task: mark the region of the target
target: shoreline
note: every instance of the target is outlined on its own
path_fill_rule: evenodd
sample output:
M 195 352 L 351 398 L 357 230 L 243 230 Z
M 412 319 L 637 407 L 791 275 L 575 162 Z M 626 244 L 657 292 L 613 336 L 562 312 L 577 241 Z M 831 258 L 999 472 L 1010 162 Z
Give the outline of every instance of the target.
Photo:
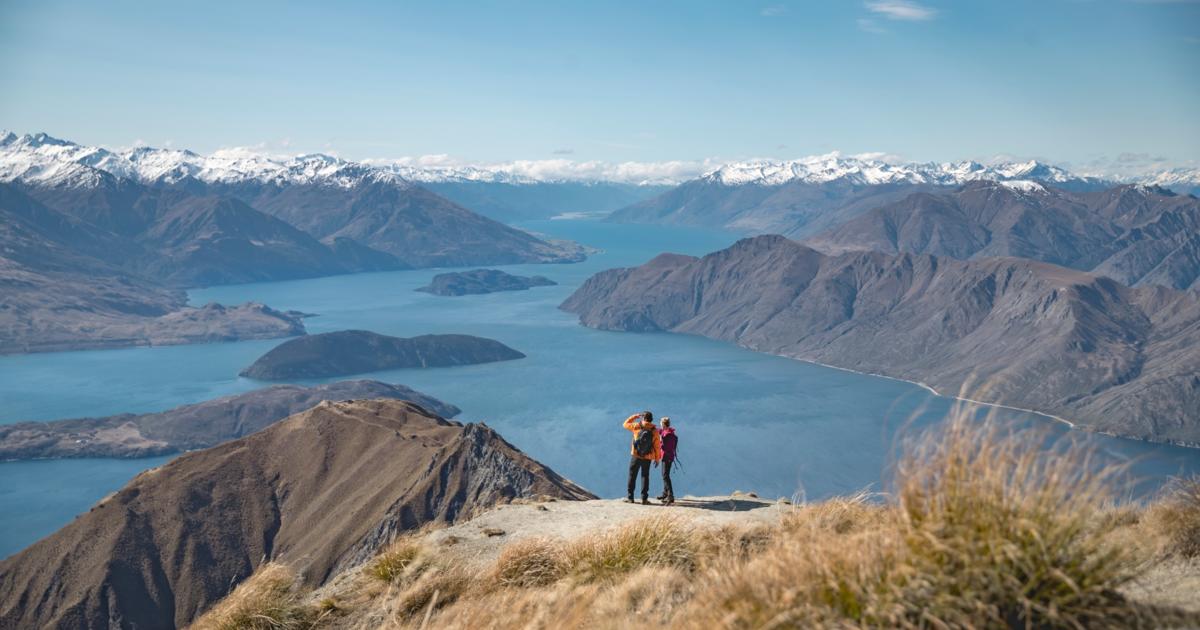
M 827 368 L 839 370 L 856 374 L 892 380 L 918 386 L 936 396 L 962 402 L 1038 415 L 1066 425 L 1070 428 L 1084 430 L 1095 433 L 1101 433 L 1078 425 L 1073 422 L 1059 416 L 1045 412 L 998 403 L 984 401 L 946 394 L 940 392 L 926 383 L 883 374 L 862 371 L 828 364 L 813 360 L 783 354 L 767 353 L 777 356 Z M 1111 437 L 1123 437 L 1114 435 Z

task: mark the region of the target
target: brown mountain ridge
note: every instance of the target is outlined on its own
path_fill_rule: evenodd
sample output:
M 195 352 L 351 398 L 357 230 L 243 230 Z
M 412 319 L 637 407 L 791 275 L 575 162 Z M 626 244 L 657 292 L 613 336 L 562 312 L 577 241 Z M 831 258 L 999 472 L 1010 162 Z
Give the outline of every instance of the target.
M 457 423 L 440 418 L 412 403 L 392 400 L 325 402 L 247 437 L 204 451 L 186 454 L 157 469 L 149 470 L 54 534 L 0 563 L 0 628 L 168 628 L 186 625 L 269 559 L 286 562 L 299 570 L 306 585 L 320 585 L 339 571 L 367 559 L 398 534 L 431 523 L 451 523 L 503 501 L 541 495 L 565 499 L 594 498 L 591 494 L 520 452 L 486 425 Z

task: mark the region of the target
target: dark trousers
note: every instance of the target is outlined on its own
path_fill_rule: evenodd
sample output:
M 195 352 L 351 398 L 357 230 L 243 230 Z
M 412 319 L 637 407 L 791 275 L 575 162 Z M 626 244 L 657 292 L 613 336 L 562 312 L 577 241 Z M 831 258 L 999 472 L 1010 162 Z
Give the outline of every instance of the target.
M 664 498 L 670 500 L 674 499 L 672 480 L 670 475 L 673 461 L 664 459 L 661 464 L 662 468 L 663 494 Z
M 632 499 L 634 495 L 636 484 L 636 478 L 639 472 L 641 477 L 642 485 L 642 499 L 648 499 L 649 495 L 649 476 L 651 460 L 643 459 L 633 456 L 631 459 L 629 468 L 627 490 L 627 496 Z

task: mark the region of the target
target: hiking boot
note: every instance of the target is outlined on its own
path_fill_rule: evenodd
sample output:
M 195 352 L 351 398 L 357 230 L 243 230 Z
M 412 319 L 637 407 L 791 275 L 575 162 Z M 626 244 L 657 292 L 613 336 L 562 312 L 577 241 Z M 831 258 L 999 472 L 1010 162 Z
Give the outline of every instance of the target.
M 663 495 L 659 495 L 656 499 L 660 501 L 662 501 L 666 499 L 667 498 L 665 494 Z
M 635 503 L 635 501 L 633 497 L 628 497 L 623 501 L 626 503 Z
M 648 498 L 643 498 L 642 500 L 642 504 L 645 505 L 651 505 L 651 504 Z

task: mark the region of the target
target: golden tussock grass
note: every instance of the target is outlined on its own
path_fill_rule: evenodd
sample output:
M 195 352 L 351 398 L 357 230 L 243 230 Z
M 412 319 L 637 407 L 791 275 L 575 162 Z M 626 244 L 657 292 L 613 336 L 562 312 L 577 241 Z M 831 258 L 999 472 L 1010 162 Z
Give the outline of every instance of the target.
M 303 604 L 297 589 L 295 576 L 287 567 L 276 563 L 268 563 L 255 572 L 255 574 L 238 586 L 234 591 L 206 613 L 191 626 L 195 630 L 300 630 L 310 628 L 320 620 L 320 611 Z
M 409 572 L 417 568 L 417 562 L 423 550 L 419 541 L 414 538 L 405 537 L 395 541 L 386 547 L 367 567 L 368 575 L 384 583 L 391 583 L 403 577 Z
M 567 573 L 573 578 L 582 582 L 611 580 L 646 566 L 670 566 L 688 569 L 693 568 L 696 557 L 695 536 L 678 520 L 667 515 L 635 521 L 604 533 L 581 537 L 565 550 Z
M 496 585 L 503 587 L 529 587 L 544 586 L 558 581 L 564 574 L 567 569 L 566 547 L 561 541 L 542 538 L 534 538 L 512 543 L 504 548 L 497 559 L 491 572 L 492 578 Z
M 1148 513 L 1148 519 L 1154 523 L 1155 528 L 1164 539 L 1163 550 L 1168 554 L 1177 554 L 1186 558 L 1200 558 L 1200 475 L 1191 477 L 1175 479 L 1167 486 L 1162 499 L 1152 506 Z

